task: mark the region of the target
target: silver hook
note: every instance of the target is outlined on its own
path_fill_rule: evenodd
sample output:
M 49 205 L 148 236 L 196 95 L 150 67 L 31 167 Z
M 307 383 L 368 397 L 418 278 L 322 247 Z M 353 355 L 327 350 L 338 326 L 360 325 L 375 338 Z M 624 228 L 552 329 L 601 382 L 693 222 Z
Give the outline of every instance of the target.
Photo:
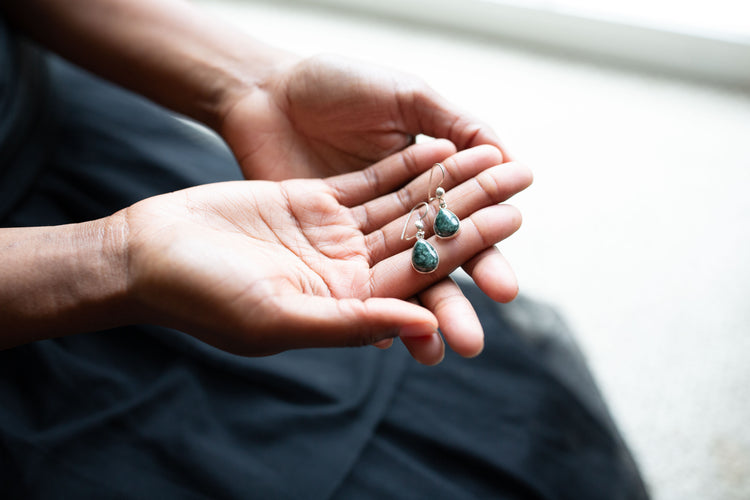
M 430 174 L 428 182 L 428 191 L 427 196 L 428 202 L 433 201 L 440 196 L 432 196 L 432 180 L 435 168 L 435 167 L 439 167 L 441 171 L 442 175 L 442 179 L 438 184 L 438 188 L 441 186 L 443 181 L 445 181 L 446 175 L 446 169 L 442 163 L 438 162 L 433 165 L 430 171 Z
M 429 206 L 427 202 L 420 202 L 411 209 L 405 222 L 401 235 L 401 239 L 407 241 L 415 238 L 419 238 L 420 234 L 424 235 L 424 224 L 422 221 L 427 214 L 427 210 Z M 415 224 L 417 228 L 417 232 L 414 236 L 406 237 L 406 232 L 410 221 L 415 210 L 416 210 L 423 205 L 425 206 L 425 210 L 423 213 L 419 213 L 419 217 Z

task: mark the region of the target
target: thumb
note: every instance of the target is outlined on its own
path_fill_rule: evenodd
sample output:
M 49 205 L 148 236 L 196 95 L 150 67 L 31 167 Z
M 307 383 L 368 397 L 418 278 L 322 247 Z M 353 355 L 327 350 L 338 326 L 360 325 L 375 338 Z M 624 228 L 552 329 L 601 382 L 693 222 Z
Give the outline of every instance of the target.
M 277 328 L 271 330 L 279 330 L 274 336 L 285 345 L 279 345 L 281 349 L 312 347 L 358 346 L 372 344 L 381 340 L 397 336 L 410 337 L 423 337 L 437 332 L 438 323 L 436 317 L 429 311 L 421 306 L 393 298 L 341 299 L 305 295 L 301 295 L 290 301 L 288 296 L 278 302 Z
M 486 144 L 497 147 L 503 155 L 503 162 L 511 161 L 511 157 L 501 143 L 499 138 L 489 125 L 473 117 L 459 109 L 432 89 L 425 85 L 422 89 L 415 90 L 410 100 L 411 106 L 402 107 L 405 113 L 412 113 L 412 117 L 405 116 L 404 119 L 411 129 L 407 131 L 412 134 L 424 134 L 432 137 L 448 139 L 456 146 L 459 151 Z

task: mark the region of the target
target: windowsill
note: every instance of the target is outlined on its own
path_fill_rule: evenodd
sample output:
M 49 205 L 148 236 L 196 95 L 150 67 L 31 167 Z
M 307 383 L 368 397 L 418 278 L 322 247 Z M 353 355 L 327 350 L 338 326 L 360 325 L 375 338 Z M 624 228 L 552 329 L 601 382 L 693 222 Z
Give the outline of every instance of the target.
M 610 18 L 581 11 L 537 8 L 499 1 L 477 1 L 447 0 L 436 2 L 429 0 L 382 0 L 375 2 L 364 0 L 287 0 L 293 3 L 328 6 L 364 14 L 427 24 L 470 33 L 478 36 L 498 38 L 525 45 L 637 67 L 643 69 L 727 85 L 750 87 L 750 37 L 712 32 L 691 31 L 677 25 L 651 24 L 643 21 Z

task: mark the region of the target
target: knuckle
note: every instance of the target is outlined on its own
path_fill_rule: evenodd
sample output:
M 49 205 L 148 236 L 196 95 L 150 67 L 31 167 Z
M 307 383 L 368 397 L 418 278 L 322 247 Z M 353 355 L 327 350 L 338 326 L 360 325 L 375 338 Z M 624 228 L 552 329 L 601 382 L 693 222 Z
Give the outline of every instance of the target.
M 499 148 L 495 146 L 487 144 L 483 144 L 475 147 L 474 150 L 481 154 L 481 156 L 493 165 L 501 164 L 503 160 L 503 155 Z

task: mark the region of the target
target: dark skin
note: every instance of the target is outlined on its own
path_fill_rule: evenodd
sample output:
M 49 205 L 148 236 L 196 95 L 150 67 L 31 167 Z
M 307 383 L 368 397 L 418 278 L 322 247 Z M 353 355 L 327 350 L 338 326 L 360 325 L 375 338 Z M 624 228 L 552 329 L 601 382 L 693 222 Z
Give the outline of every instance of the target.
M 310 179 L 280 183 L 244 183 L 203 187 L 147 200 L 113 216 L 81 225 L 0 230 L 0 244 L 7 249 L 0 264 L 0 319 L 5 347 L 49 336 L 144 321 L 178 327 L 214 345 L 242 354 L 266 354 L 296 347 L 374 343 L 385 348 L 399 334 L 415 358 L 430 365 L 442 359 L 443 341 L 435 332 L 438 325 L 450 346 L 467 357 L 481 351 L 482 329 L 471 306 L 447 274 L 461 265 L 494 300 L 509 301 L 518 293 L 515 276 L 493 244 L 515 231 L 521 219 L 514 209 L 494 206 L 532 182 L 529 171 L 519 165 L 497 167 L 507 160 L 493 131 L 452 106 L 416 78 L 333 58 L 302 59 L 267 46 L 202 14 L 189 4 L 177 0 L 157 3 L 143 0 L 34 0 L 7 2 L 1 7 L 14 25 L 71 60 L 215 129 L 233 150 L 247 179 L 258 180 Z M 407 243 L 397 239 L 411 204 L 425 199 L 427 171 L 435 161 L 444 161 L 448 174 L 443 185 L 450 206 L 465 222 L 457 239 L 435 244 L 443 254 L 438 272 L 413 277 Z M 271 255 L 288 259 L 271 275 L 256 272 Z M 404 149 L 418 133 L 449 139 Z M 144 256 L 165 254 L 173 257 L 155 270 Z M 227 264 L 225 287 L 211 285 L 222 262 Z M 248 311 L 256 318 L 275 314 L 279 323 L 247 322 Z M 255 272 L 240 272 L 235 266 L 256 260 Z M 199 256 L 211 256 L 212 271 L 202 266 Z M 227 304 L 244 304 L 235 319 Z M 372 212 L 389 214 L 373 226 Z M 190 308 L 178 298 L 193 297 Z M 263 301 L 252 300 L 263 289 Z M 296 304 L 284 316 L 285 304 Z

